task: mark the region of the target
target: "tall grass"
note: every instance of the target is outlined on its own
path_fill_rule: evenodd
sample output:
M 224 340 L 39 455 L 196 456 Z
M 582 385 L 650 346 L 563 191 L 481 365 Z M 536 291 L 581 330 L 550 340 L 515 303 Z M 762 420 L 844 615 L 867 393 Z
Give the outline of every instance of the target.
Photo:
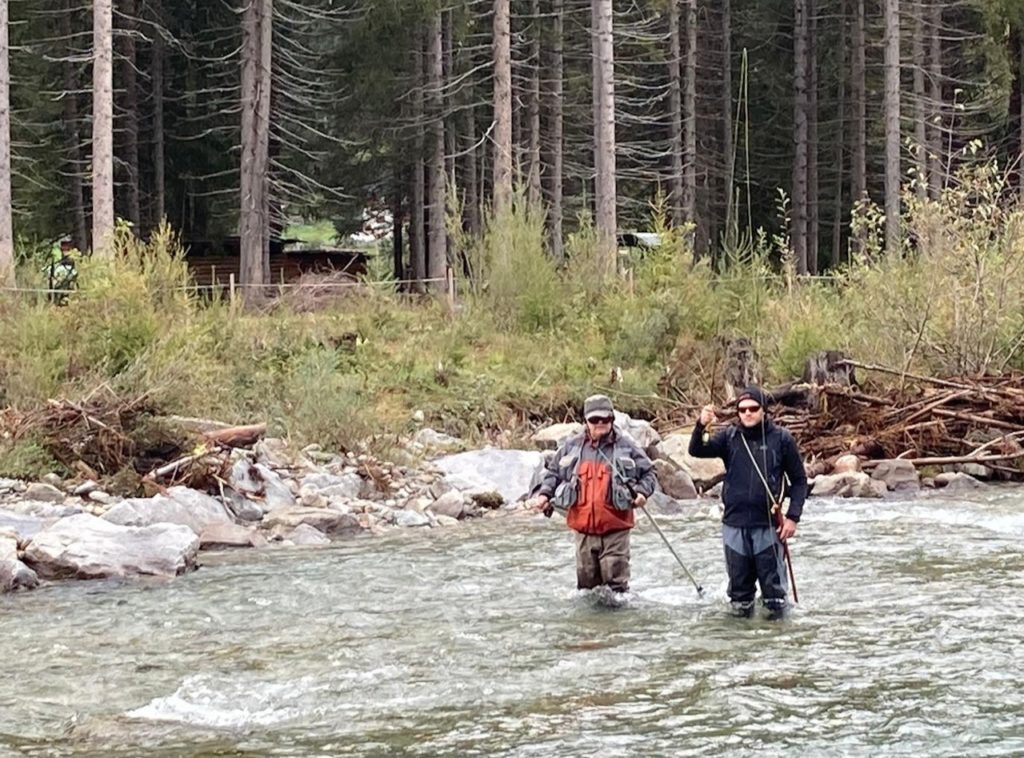
M 222 302 L 205 303 L 192 295 L 179 243 L 166 227 L 144 244 L 123 229 L 115 236 L 118 254 L 112 261 L 84 260 L 77 288 L 64 307 L 22 296 L 0 296 L 0 405 L 26 410 L 62 395 L 74 398 L 105 384 L 127 397 L 144 393 L 167 412 L 212 417 L 229 422 L 269 421 L 272 433 L 342 449 L 356 448 L 371 435 L 382 445 L 413 429 L 412 412 L 422 409 L 431 424 L 472 438 L 503 429 L 515 437 L 529 418 L 568 418 L 581 399 L 598 387 L 609 391 L 623 409 L 640 415 L 665 409 L 655 397 L 671 374 L 673 388 L 699 403 L 712 387 L 721 349 L 715 337 L 747 336 L 761 355 L 766 382 L 786 381 L 799 374 L 808 353 L 827 348 L 897 368 L 943 374 L 1024 367 L 1024 208 L 1010 198 L 1002 178 L 990 167 L 963 174 L 937 201 L 907 198 L 903 255 L 855 260 L 828 282 L 796 280 L 778 266 L 785 258 L 785 236 L 736 238 L 718 272 L 706 260 L 694 261 L 685 230 L 670 230 L 657 203 L 651 212 L 664 244 L 643 253 L 622 256 L 620 275 L 608 276 L 595 264 L 596 238 L 585 218 L 567 244 L 568 263 L 558 268 L 545 251 L 544 218 L 519 196 L 504 218 L 489 218 L 479 240 L 455 234 L 462 307 L 456 314 L 438 300 L 413 303 L 377 289 L 310 314 L 282 307 L 271 313 L 247 312 Z M 38 463 L 34 450 L 24 449 L 17 467 Z M 472 276 L 460 276 L 464 260 Z

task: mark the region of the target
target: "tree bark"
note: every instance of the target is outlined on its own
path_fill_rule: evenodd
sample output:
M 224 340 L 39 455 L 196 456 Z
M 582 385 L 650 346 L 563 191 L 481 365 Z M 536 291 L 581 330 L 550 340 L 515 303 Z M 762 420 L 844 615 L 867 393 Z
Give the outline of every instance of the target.
M 152 52 L 151 72 L 153 105 L 153 120 L 152 124 L 153 134 L 152 150 L 153 170 L 153 214 L 154 226 L 161 224 L 166 216 L 165 140 L 164 127 L 164 67 L 165 49 L 163 35 L 159 28 L 153 31 L 154 37 Z M 157 25 L 162 25 L 161 0 L 154 2 L 154 16 Z
M 481 228 L 480 209 L 479 176 L 476 145 L 477 141 L 475 107 L 472 103 L 465 108 L 464 115 L 464 182 L 465 186 L 464 209 L 465 228 L 473 236 L 479 234 Z
M 135 34 L 138 30 L 138 0 L 127 0 L 124 4 L 124 34 L 122 46 L 123 58 L 121 65 L 124 84 L 123 139 L 124 157 L 119 163 L 123 166 L 125 217 L 132 223 L 134 231 L 139 234 L 141 221 L 139 174 L 139 136 L 137 63 Z
M 683 174 L 683 206 L 685 219 L 695 225 L 698 223 L 696 205 L 697 196 L 696 173 L 696 99 L 697 37 L 697 13 L 696 0 L 684 0 L 686 39 L 686 43 L 683 76 L 683 88 L 684 152 L 685 156 Z M 696 244 L 693 252 L 697 254 Z
M 912 33 L 913 81 L 914 160 L 916 171 L 914 182 L 915 193 L 919 200 L 924 200 L 927 196 L 929 183 L 928 178 L 928 149 L 926 129 L 927 123 L 925 73 L 926 60 L 924 41 L 924 7 L 922 1 L 918 0 L 912 5 L 913 21 Z
M 564 116 L 563 112 L 564 42 L 564 0 L 552 0 L 551 10 L 552 18 L 552 33 L 551 62 L 549 73 L 551 84 L 548 115 L 550 156 L 548 160 L 548 198 L 549 210 L 547 216 L 548 242 L 551 254 L 555 261 L 560 262 L 564 260 L 563 234 Z
M 414 59 L 415 69 L 415 82 L 413 100 L 414 122 L 417 126 L 413 148 L 414 154 L 412 165 L 412 195 L 409 236 L 410 240 L 410 260 L 413 280 L 412 289 L 416 292 L 422 292 L 426 275 L 426 216 L 425 212 L 426 200 L 425 165 L 424 158 L 425 146 L 423 125 L 425 116 L 424 108 L 425 68 L 424 44 L 421 36 L 417 35 Z
M 111 241 L 114 225 L 113 169 L 113 82 L 112 59 L 112 0 L 93 0 L 93 98 L 92 159 L 93 251 L 95 255 L 106 257 L 114 255 Z
M 851 201 L 857 203 L 864 199 L 867 193 L 866 170 L 866 41 L 864 0 L 853 0 L 854 6 L 851 96 L 853 115 L 851 170 Z
M 69 196 L 69 206 L 72 218 L 72 243 L 80 252 L 90 249 L 90 232 L 85 201 L 83 174 L 82 139 L 80 129 L 79 92 L 80 82 L 75 63 L 72 61 L 73 13 L 73 0 L 67 0 L 58 19 L 59 30 L 65 46 L 62 64 L 63 74 L 63 126 L 66 144 L 67 161 L 69 166 L 67 173 Z
M 8 1 L 0 0 L 0 286 L 14 285 L 14 257 L 11 180 L 10 86 Z
M 818 264 L 820 231 L 819 162 L 818 158 L 819 142 L 818 92 L 819 82 L 817 46 L 818 27 L 817 0 L 808 0 L 808 78 L 807 189 L 807 273 L 817 276 L 819 268 Z
M 929 26 L 929 61 L 930 105 L 928 112 L 929 131 L 928 136 L 930 165 L 929 176 L 929 190 L 933 199 L 937 199 L 945 183 L 945 176 L 943 140 L 943 119 L 944 115 L 943 98 L 942 34 L 943 12 L 943 0 L 928 0 Z
M 531 0 L 530 8 L 531 16 L 530 27 L 532 31 L 530 45 L 531 55 L 529 89 L 527 95 L 528 127 L 527 172 L 527 197 L 531 207 L 539 207 L 542 201 L 541 182 L 542 171 L 541 160 L 540 107 L 540 70 L 541 50 L 540 27 L 541 23 L 540 0 Z
M 840 41 L 838 50 L 839 62 L 837 119 L 837 136 L 834 144 L 835 151 L 836 182 L 834 192 L 833 223 L 830 262 L 833 267 L 837 267 L 842 261 L 842 235 L 844 204 L 843 188 L 844 182 L 846 130 L 848 105 L 846 96 L 847 56 L 848 35 L 847 30 L 847 4 L 844 0 L 841 4 L 841 14 Z
M 899 0 L 885 0 L 884 73 L 885 170 L 885 247 L 887 254 L 894 255 L 899 252 L 900 244 L 900 58 Z
M 427 208 L 430 239 L 427 258 L 427 277 L 430 281 L 428 289 L 441 290 L 445 287 L 444 281 L 447 258 L 447 232 L 445 219 L 446 197 L 444 106 L 442 92 L 443 82 L 442 23 L 441 12 L 435 12 L 429 32 L 427 61 L 428 75 L 427 87 L 430 123 L 428 136 L 431 153 L 428 168 L 429 184 L 428 188 L 429 200 Z
M 731 0 L 722 0 L 722 114 L 722 150 L 724 171 L 723 184 L 724 191 L 726 232 L 731 235 L 735 225 L 733 202 L 733 189 L 735 168 L 733 135 L 732 58 L 731 40 L 732 26 Z
M 807 224 L 807 161 L 808 157 L 807 86 L 807 39 L 808 33 L 807 0 L 794 0 L 794 130 L 793 134 L 795 159 L 793 164 L 791 222 L 791 244 L 794 257 L 795 272 L 799 275 L 807 274 L 808 267 Z
M 257 302 L 262 296 L 262 287 L 269 282 L 269 196 L 267 186 L 267 170 L 269 158 L 269 106 L 270 92 L 269 43 L 272 21 L 272 0 L 249 0 L 243 12 L 241 127 L 242 131 L 240 221 L 240 282 L 245 289 L 243 295 L 249 302 Z
M 511 207 L 512 193 L 512 97 L 510 40 L 511 26 L 509 0 L 495 0 L 493 27 L 494 96 L 493 202 L 495 214 L 501 216 Z
M 600 261 L 605 273 L 613 273 L 616 268 L 617 242 L 616 195 L 616 158 L 613 29 L 613 0 L 592 0 L 593 58 L 593 86 L 595 133 L 595 186 L 596 222 Z
M 671 155 L 671 163 L 669 181 L 669 199 L 672 223 L 676 228 L 681 227 L 685 220 L 684 209 L 684 201 L 685 193 L 683 171 L 683 129 L 681 67 L 682 52 L 680 30 L 679 0 L 668 0 L 669 48 L 668 70 L 669 76 L 669 136 Z

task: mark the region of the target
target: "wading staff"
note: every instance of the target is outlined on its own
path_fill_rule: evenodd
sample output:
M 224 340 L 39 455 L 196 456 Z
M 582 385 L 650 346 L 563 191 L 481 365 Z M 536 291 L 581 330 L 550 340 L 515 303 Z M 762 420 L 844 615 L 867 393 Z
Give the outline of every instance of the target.
M 703 587 L 697 582 L 663 532 L 655 519 L 644 506 L 640 506 L 640 510 L 642 510 L 651 522 L 654 528 L 664 542 L 666 546 L 695 587 L 699 597 L 703 598 L 705 592 Z

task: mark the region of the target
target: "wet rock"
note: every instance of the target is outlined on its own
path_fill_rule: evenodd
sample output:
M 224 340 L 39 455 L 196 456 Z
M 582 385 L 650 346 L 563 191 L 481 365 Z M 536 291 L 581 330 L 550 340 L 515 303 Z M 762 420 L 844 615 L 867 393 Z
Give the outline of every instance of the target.
M 208 527 L 220 524 L 232 524 L 233 520 L 224 505 L 207 494 L 181 486 L 175 486 L 168 489 L 165 495 L 158 495 L 152 498 L 134 498 L 126 499 L 111 507 L 103 517 L 108 522 L 125 526 L 146 526 L 160 523 L 175 524 L 186 526 L 199 536 Z
M 687 453 L 690 439 L 690 434 L 677 433 L 669 435 L 663 439 L 659 446 L 661 455 L 670 459 L 689 475 L 697 488 L 702 491 L 706 491 L 723 479 L 725 475 L 725 464 L 720 458 L 702 459 L 692 457 Z
M 464 517 L 466 510 L 465 502 L 462 493 L 455 491 L 451 491 L 429 504 L 429 510 L 436 516 L 446 516 L 457 520 Z
M 18 539 L 12 532 L 5 532 L 0 535 L 0 592 L 8 592 L 20 589 L 31 589 L 37 586 L 39 582 L 38 575 L 18 558 Z
M 860 472 L 862 469 L 861 462 L 858 456 L 854 455 L 844 455 L 837 458 L 833 466 L 832 474 Z
M 394 522 L 397 526 L 404 527 L 418 527 L 430 525 L 430 519 L 425 515 L 412 510 L 402 509 L 394 512 Z
M 309 524 L 301 524 L 293 529 L 282 534 L 282 539 L 296 546 L 309 547 L 317 547 L 331 544 L 331 540 L 325 534 Z
M 670 461 L 659 459 L 653 462 L 659 484 L 663 492 L 671 498 L 679 500 L 686 500 L 698 498 L 698 493 L 692 479 L 687 473 Z
M 987 487 L 984 483 L 965 473 L 961 472 L 944 472 L 937 475 L 934 479 L 935 486 L 948 493 L 959 492 L 969 492 Z
M 920 478 L 914 464 L 906 460 L 893 459 L 879 461 L 872 470 L 871 477 L 875 480 L 884 482 L 889 490 L 900 492 L 914 492 L 920 489 Z
M 25 498 L 29 500 L 56 503 L 63 502 L 65 496 L 62 491 L 52 484 L 39 482 L 30 484 L 25 491 Z
M 680 515 L 686 512 L 687 508 L 677 500 L 663 492 L 655 492 L 647 501 L 645 506 L 650 513 L 656 517 L 660 515 Z M 636 513 L 635 519 L 638 523 L 642 521 L 648 521 L 646 516 L 641 513 Z
M 139 575 L 174 576 L 195 568 L 199 537 L 188 527 L 176 524 L 161 523 L 143 527 L 124 526 L 84 513 L 60 520 L 38 533 L 26 547 L 24 561 L 41 576 L 50 578 L 73 577 L 83 578 L 124 577 Z
M 872 478 L 862 472 L 846 473 L 821 476 L 815 478 L 810 488 L 811 495 L 822 497 L 863 498 L 883 498 L 889 490 L 884 481 Z
M 354 515 L 341 513 L 331 509 L 305 508 L 298 506 L 293 506 L 288 508 L 279 509 L 267 515 L 263 523 L 265 527 L 272 529 L 277 526 L 281 526 L 293 529 L 303 524 L 309 525 L 326 534 L 345 534 L 357 532 L 361 530 L 358 520 Z
M 267 544 L 267 539 L 253 527 L 247 527 L 237 524 L 222 523 L 206 526 L 200 535 L 200 550 L 235 548 L 261 547 Z

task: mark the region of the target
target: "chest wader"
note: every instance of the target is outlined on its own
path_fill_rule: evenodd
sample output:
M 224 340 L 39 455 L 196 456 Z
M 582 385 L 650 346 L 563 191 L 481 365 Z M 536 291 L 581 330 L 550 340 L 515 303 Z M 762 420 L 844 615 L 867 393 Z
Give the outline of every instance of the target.
M 785 612 L 788 584 L 782 544 L 773 526 L 757 527 L 734 527 L 723 524 L 723 543 L 728 580 L 728 592 L 734 614 L 738 616 L 749 617 L 753 614 L 756 591 L 756 586 L 760 585 L 762 602 L 772 618 L 779 618 Z M 756 471 L 760 474 L 757 462 L 743 435 L 738 433 Z M 762 478 L 770 501 L 775 501 L 774 497 L 767 489 L 767 471 Z

